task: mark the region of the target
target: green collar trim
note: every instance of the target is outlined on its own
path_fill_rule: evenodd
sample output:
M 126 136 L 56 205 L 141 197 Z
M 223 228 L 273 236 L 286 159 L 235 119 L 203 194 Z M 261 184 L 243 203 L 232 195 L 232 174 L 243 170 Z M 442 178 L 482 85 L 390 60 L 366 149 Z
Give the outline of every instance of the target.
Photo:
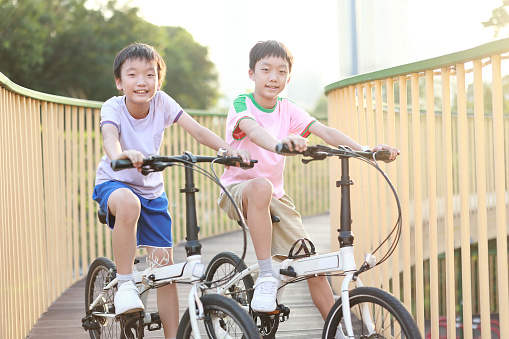
M 280 97 L 278 97 L 276 103 L 274 107 L 270 109 L 267 109 L 259 105 L 256 101 L 254 97 L 254 93 L 250 93 L 246 95 L 252 100 L 252 101 L 257 108 L 261 111 L 266 113 L 270 113 L 274 112 L 274 111 L 277 106 L 277 102 L 282 100 L 282 98 Z

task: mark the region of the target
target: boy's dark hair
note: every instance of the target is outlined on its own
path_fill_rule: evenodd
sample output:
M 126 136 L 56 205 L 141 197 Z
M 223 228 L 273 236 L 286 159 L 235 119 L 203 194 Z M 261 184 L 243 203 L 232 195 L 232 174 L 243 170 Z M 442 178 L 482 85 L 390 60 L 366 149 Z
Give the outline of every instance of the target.
M 289 68 L 289 72 L 291 73 L 293 62 L 293 57 L 291 53 L 286 46 L 282 43 L 278 41 L 272 40 L 266 41 L 260 41 L 251 49 L 249 57 L 249 65 L 250 69 L 254 71 L 256 63 L 262 59 L 272 57 L 278 57 L 284 59 L 288 62 Z
M 113 66 L 114 70 L 114 76 L 117 80 L 121 78 L 121 70 L 123 65 L 127 60 L 132 59 L 137 59 L 151 61 L 156 61 L 159 83 L 162 83 L 165 77 L 166 73 L 166 66 L 164 61 L 162 58 L 152 46 L 146 44 L 138 43 L 132 43 L 120 51 L 115 58 Z

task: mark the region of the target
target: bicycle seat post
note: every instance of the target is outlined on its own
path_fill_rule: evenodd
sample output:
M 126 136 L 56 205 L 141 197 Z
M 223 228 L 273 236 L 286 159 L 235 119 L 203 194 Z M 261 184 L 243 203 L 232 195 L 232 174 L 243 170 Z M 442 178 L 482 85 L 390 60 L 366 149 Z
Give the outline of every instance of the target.
M 198 239 L 198 230 L 196 210 L 196 206 L 195 193 L 200 190 L 194 186 L 194 176 L 192 167 L 189 165 L 185 165 L 185 188 L 180 190 L 182 194 L 185 193 L 186 197 L 186 243 L 185 247 L 186 251 L 188 257 L 194 255 L 201 255 L 201 245 Z
M 341 187 L 341 198 L 340 221 L 340 226 L 338 239 L 340 244 L 340 247 L 353 246 L 354 236 L 351 230 L 352 219 L 351 218 L 350 191 L 350 186 L 354 184 L 349 175 L 349 158 L 345 157 L 341 157 L 341 180 L 336 182 L 336 187 Z

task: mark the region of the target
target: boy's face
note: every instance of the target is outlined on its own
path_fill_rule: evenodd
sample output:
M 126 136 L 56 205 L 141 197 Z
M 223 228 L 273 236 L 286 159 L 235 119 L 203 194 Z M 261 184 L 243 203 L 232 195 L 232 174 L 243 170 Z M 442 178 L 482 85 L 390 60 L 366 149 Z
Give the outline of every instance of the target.
M 255 92 L 254 90 L 255 99 L 262 107 L 270 109 L 275 106 L 277 97 L 285 88 L 290 79 L 289 68 L 288 62 L 285 59 L 277 57 L 270 57 L 259 60 L 255 65 L 255 70 L 249 70 L 249 76 L 255 83 Z
M 126 104 L 128 109 L 132 114 L 131 109 L 135 111 L 148 108 L 149 100 L 153 98 L 156 92 L 160 89 L 160 85 L 158 77 L 156 61 L 151 61 L 139 59 L 127 59 L 121 69 L 121 77 L 116 79 L 116 83 L 117 89 L 123 91 L 126 96 Z

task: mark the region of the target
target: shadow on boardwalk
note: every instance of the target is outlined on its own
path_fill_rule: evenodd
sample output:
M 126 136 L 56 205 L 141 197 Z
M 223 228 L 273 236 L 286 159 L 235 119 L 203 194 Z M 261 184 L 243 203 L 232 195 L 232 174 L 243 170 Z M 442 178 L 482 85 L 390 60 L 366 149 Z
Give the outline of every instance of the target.
M 81 328 L 81 320 L 85 314 L 84 296 L 85 292 L 85 279 L 82 279 L 65 291 L 49 308 L 34 326 L 28 337 L 36 339 L 64 338 L 83 339 L 90 338 L 88 333 Z M 324 323 L 319 313 L 313 305 L 306 282 L 286 286 L 282 302 L 292 310 L 288 321 L 281 323 L 277 335 L 278 339 L 287 337 L 312 339 L 321 337 L 322 328 Z M 243 239 L 241 230 L 227 234 L 200 240 L 202 244 L 202 262 L 207 263 L 218 253 L 226 250 L 234 252 L 240 256 L 242 252 Z M 304 222 L 312 240 L 319 253 L 325 253 L 330 251 L 329 214 L 315 216 L 304 218 Z M 189 288 L 184 285 L 179 285 L 180 317 L 187 308 L 187 295 Z M 175 263 L 186 260 L 184 243 L 180 243 L 174 250 Z M 246 257 L 246 262 L 249 266 L 255 262 L 254 251 L 249 237 L 247 241 L 248 245 Z M 146 338 L 164 338 L 163 330 L 151 332 L 146 331 Z M 150 292 L 148 311 L 155 308 L 156 293 Z M 143 269 L 140 263 L 138 269 Z

